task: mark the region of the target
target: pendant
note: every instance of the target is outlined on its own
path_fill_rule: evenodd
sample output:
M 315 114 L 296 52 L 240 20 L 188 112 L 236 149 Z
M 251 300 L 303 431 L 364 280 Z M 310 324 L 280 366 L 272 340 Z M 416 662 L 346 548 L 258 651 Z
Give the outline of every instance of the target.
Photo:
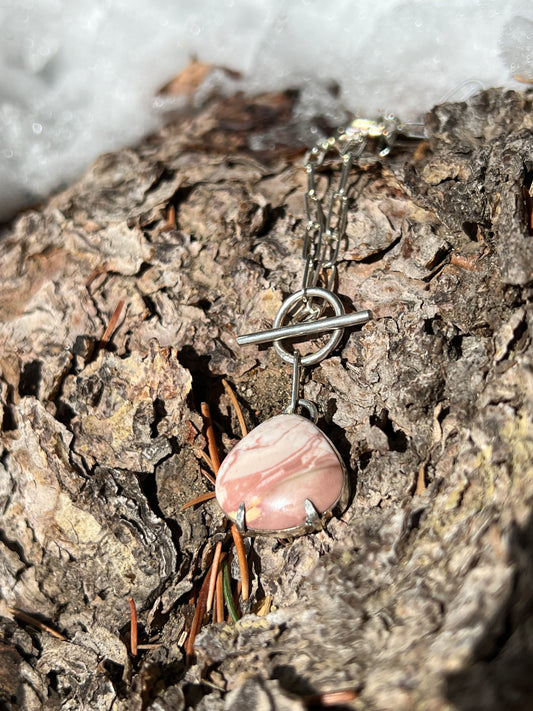
M 216 479 L 216 497 L 222 510 L 241 532 L 291 537 L 320 529 L 325 520 L 335 513 L 341 513 L 347 505 L 350 493 L 347 472 L 335 447 L 323 432 L 311 421 L 294 413 L 299 408 L 305 408 L 315 423 L 318 416 L 315 404 L 299 397 L 302 366 L 316 365 L 338 345 L 345 327 L 363 324 L 372 317 L 369 311 L 345 314 L 341 299 L 328 289 L 308 285 L 286 298 L 278 311 L 272 329 L 236 337 L 240 345 L 273 342 L 278 355 L 293 366 L 291 402 L 285 414 L 277 416 L 261 424 L 240 441 L 222 463 Z M 317 350 L 302 356 L 297 350 L 288 351 L 282 342 L 287 339 L 304 338 L 326 332 L 330 334 L 327 342 Z M 333 310 L 335 317 L 319 318 L 326 306 Z M 286 318 L 298 315 L 299 320 L 291 325 L 285 325 Z
M 222 462 L 216 480 L 216 498 L 225 515 L 247 534 L 270 534 L 285 538 L 320 529 L 324 520 L 347 505 L 349 495 L 348 477 L 343 463 L 335 447 L 319 428 L 306 418 L 295 414 L 282 414 L 265 421 L 243 438 Z

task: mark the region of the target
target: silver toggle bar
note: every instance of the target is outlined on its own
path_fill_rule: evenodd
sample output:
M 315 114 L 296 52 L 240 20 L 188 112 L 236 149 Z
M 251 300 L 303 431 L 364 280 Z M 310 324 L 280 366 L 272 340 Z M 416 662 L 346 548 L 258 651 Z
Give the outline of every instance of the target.
M 365 310 L 359 312 L 346 314 L 329 318 L 283 326 L 264 331 L 238 336 L 236 340 L 239 345 L 244 345 L 274 342 L 290 338 L 322 333 L 352 326 L 360 325 L 369 321 L 372 317 L 370 310 Z

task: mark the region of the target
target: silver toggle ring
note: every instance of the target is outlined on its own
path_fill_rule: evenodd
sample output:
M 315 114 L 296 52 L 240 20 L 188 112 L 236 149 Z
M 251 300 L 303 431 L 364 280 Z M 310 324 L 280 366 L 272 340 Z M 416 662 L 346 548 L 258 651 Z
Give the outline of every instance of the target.
M 320 298 L 327 302 L 333 309 L 337 317 L 344 315 L 344 309 L 341 301 L 336 295 L 325 289 L 318 287 L 308 287 L 293 294 L 286 299 L 281 306 L 277 314 L 273 325 L 274 329 L 280 328 L 283 324 L 283 320 L 294 305 L 300 301 L 304 302 L 310 297 L 315 297 Z M 337 328 L 332 331 L 326 344 L 315 352 L 301 357 L 300 362 L 302 366 L 308 366 L 317 364 L 326 357 L 329 353 L 335 349 L 342 337 L 344 328 Z M 295 355 L 286 350 L 281 341 L 274 341 L 274 347 L 277 353 L 285 362 L 292 363 L 294 362 Z

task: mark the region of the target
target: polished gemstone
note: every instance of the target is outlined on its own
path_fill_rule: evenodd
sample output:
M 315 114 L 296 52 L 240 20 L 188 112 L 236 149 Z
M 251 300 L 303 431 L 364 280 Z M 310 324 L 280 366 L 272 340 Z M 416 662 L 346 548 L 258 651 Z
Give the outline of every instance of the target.
M 254 531 L 275 533 L 302 526 L 306 523 L 305 499 L 309 499 L 320 515 L 332 508 L 340 498 L 344 488 L 344 467 L 334 447 L 326 436 L 312 422 L 298 415 L 279 415 L 261 424 L 240 441 L 223 461 L 216 479 L 216 497 L 223 511 L 231 520 L 235 520 L 241 502 L 245 503 L 245 526 Z

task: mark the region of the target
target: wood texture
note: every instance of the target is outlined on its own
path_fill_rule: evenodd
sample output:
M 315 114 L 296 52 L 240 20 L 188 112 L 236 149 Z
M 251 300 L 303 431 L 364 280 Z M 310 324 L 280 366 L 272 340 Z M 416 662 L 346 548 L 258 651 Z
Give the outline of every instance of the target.
M 182 632 L 192 621 L 191 591 L 201 583 L 217 541 L 228 536 L 215 502 L 180 512 L 181 505 L 209 489 L 197 451 L 204 446 L 199 403 L 208 400 L 225 452 L 240 432 L 221 379 L 231 380 L 250 426 L 280 412 L 290 399 L 290 371 L 266 348 L 238 348 L 235 335 L 270 326 L 284 296 L 298 287 L 302 268 L 304 147 L 312 142 L 310 126 L 297 121 L 294 95 L 217 99 L 194 115 L 182 117 L 136 147 L 101 157 L 78 183 L 4 229 L 0 243 L 0 493 L 2 505 L 0 551 L 0 705 L 8 709 L 218 710 L 318 708 L 324 692 L 348 689 L 339 708 L 444 711 L 527 709 L 533 694 L 533 541 L 532 320 L 533 244 L 527 195 L 533 176 L 533 110 L 529 95 L 490 90 L 464 103 L 436 107 L 426 118 L 428 141 L 400 146 L 386 162 L 368 160 L 353 174 L 358 202 L 351 209 L 339 267 L 338 292 L 348 309 L 371 309 L 375 319 L 346 337 L 336 353 L 309 373 L 304 395 L 320 407 L 320 425 L 350 466 L 355 494 L 347 513 L 324 531 L 284 543 L 258 537 L 251 545 L 252 611 L 236 624 L 206 625 L 196 642 L 197 664 L 185 666 Z M 134 598 L 141 623 L 137 658 L 128 656 L 129 598 Z M 120 302 L 125 303 L 109 343 L 100 342 Z M 272 611 L 264 617 L 252 613 L 272 595 Z M 52 636 L 39 621 L 66 637 Z M 33 626 L 17 610 L 37 619 Z

